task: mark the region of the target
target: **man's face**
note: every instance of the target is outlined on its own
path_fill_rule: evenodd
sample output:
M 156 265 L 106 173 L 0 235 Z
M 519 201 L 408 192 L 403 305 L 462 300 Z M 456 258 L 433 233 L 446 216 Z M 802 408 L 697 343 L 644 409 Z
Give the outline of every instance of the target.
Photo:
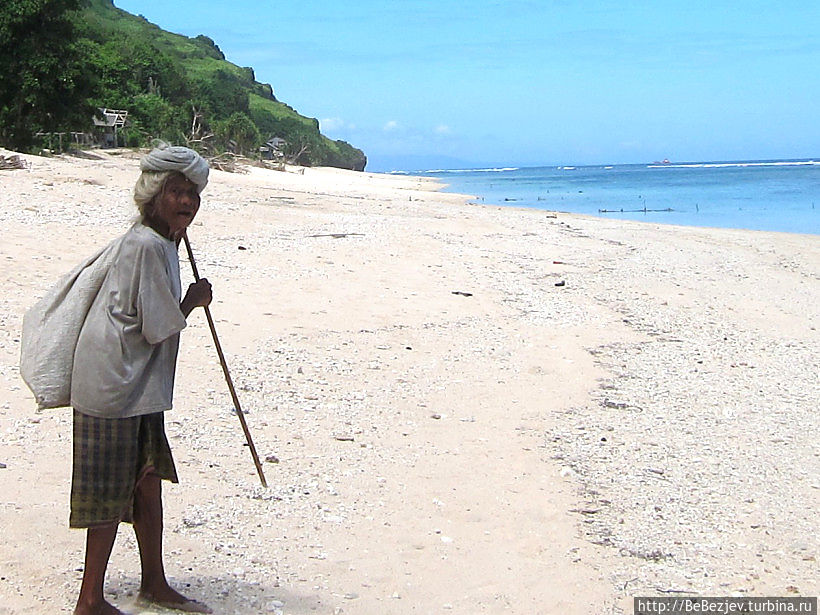
M 198 212 L 200 200 L 196 185 L 182 175 L 173 175 L 165 183 L 163 190 L 154 201 L 153 218 L 163 222 L 168 226 L 170 238 L 177 238 L 181 232 L 189 226 Z

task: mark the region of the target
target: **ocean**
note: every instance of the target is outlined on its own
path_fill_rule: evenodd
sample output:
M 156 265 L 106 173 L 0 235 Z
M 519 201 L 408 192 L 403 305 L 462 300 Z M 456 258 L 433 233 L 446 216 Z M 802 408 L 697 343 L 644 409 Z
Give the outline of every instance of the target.
M 476 195 L 481 203 L 524 207 L 667 224 L 820 234 L 820 162 L 809 160 L 699 163 L 662 163 L 621 165 L 563 166 L 449 170 L 430 170 L 411 174 L 434 177 L 447 184 L 446 191 Z

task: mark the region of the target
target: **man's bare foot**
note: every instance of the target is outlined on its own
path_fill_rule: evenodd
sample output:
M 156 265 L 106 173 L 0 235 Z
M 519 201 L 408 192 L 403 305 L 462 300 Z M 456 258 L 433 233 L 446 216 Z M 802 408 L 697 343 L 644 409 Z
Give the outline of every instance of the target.
M 138 602 L 142 602 L 160 606 L 164 608 L 182 611 L 192 613 L 202 613 L 209 614 L 213 611 L 205 604 L 187 598 L 166 584 L 165 587 L 154 590 L 141 589 L 138 595 Z
M 73 612 L 74 615 L 127 615 L 119 610 L 108 602 L 104 601 L 101 603 L 97 603 L 92 605 L 84 604 L 78 604 Z

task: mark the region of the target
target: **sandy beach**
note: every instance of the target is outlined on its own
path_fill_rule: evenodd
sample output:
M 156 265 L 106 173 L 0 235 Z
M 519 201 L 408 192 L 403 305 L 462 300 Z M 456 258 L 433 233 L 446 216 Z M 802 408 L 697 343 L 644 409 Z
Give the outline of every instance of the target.
M 225 614 L 631 613 L 634 595 L 813 596 L 820 586 L 820 453 L 817 408 L 820 403 L 820 243 L 817 236 L 652 225 L 541 211 L 477 205 L 424 179 L 312 168 L 277 171 L 248 166 L 243 173 L 213 172 L 190 236 L 200 273 L 214 284 L 212 312 L 270 488 L 261 488 L 229 396 L 202 310 L 192 315 L 182 337 L 174 407 L 165 420 L 181 483 L 165 486 L 166 566 L 176 587 Z M 0 614 L 71 613 L 82 573 L 85 533 L 68 528 L 71 446 L 71 409 L 39 411 L 18 372 L 22 314 L 75 264 L 126 230 L 135 213 L 130 195 L 138 173 L 138 153 L 122 151 L 91 158 L 25 156 L 29 169 L 0 171 L 0 526 Z M 134 607 L 140 567 L 132 529 L 122 525 L 108 571 L 109 600 L 129 613 L 161 613 Z M 180 256 L 184 287 L 193 278 L 183 249 Z

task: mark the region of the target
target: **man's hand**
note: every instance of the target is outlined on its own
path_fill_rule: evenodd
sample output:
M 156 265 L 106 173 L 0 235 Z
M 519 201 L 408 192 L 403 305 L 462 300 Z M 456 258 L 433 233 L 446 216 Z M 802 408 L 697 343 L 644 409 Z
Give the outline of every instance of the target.
M 180 304 L 180 308 L 184 315 L 187 317 L 195 307 L 204 307 L 209 305 L 212 300 L 212 287 L 206 278 L 202 278 L 198 281 L 190 284 L 185 296 Z

